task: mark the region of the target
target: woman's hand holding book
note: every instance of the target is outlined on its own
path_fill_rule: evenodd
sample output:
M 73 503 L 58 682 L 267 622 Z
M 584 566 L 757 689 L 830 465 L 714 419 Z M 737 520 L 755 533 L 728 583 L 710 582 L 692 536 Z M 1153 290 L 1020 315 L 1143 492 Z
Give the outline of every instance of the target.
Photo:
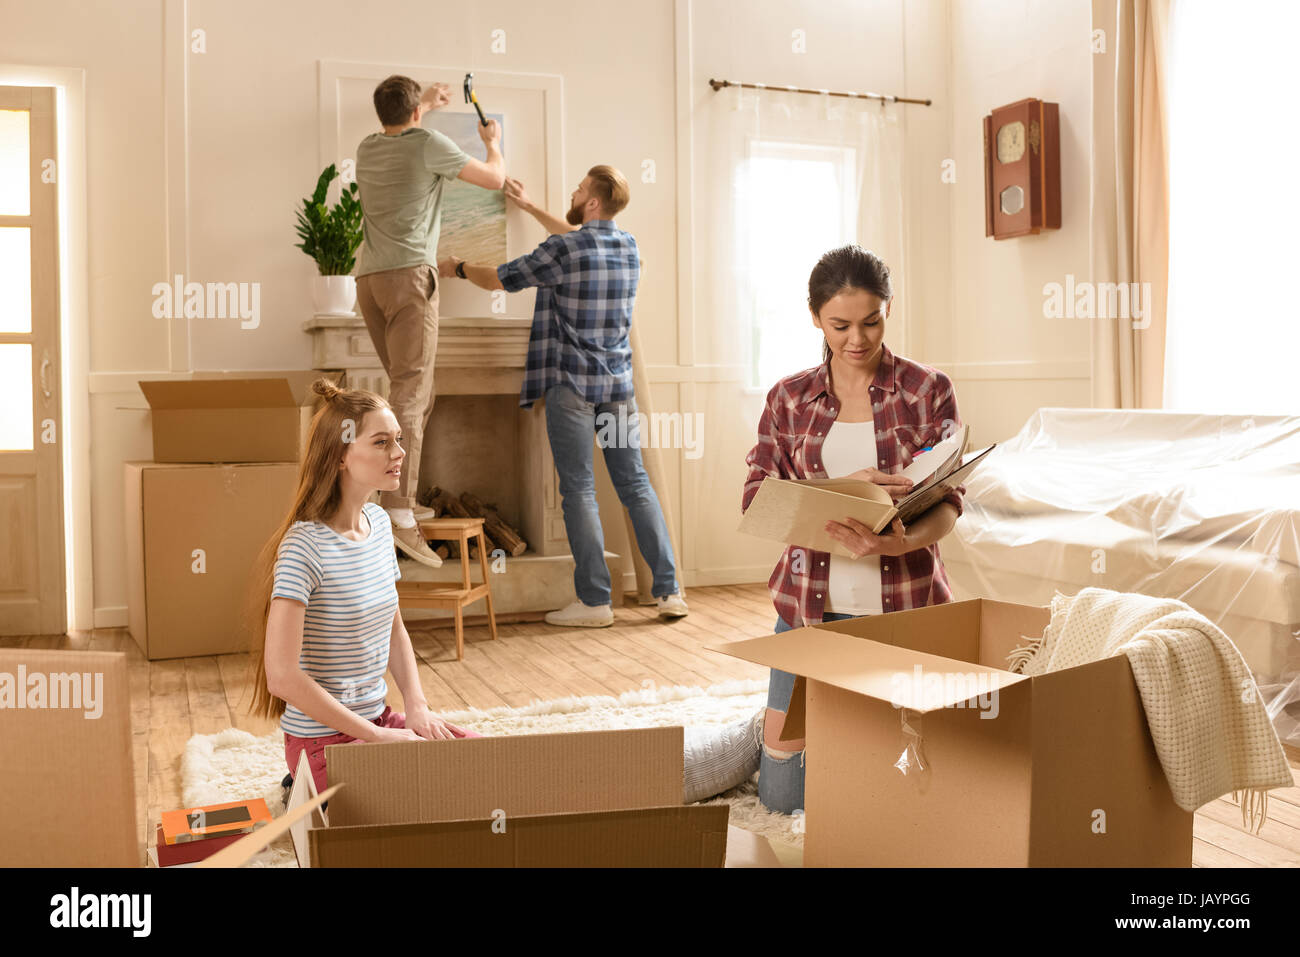
M 900 474 L 894 474 L 886 473 L 874 468 L 865 468 L 854 472 L 844 477 L 870 482 L 886 490 L 896 503 L 910 493 L 913 487 L 913 481 Z

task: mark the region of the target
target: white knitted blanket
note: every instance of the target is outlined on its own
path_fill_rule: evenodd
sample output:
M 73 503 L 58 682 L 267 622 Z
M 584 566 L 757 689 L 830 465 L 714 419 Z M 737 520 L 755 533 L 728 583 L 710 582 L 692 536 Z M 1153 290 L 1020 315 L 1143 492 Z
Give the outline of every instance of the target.
M 1240 800 L 1245 828 L 1256 832 L 1267 817 L 1267 789 L 1293 785 L 1291 769 L 1248 667 L 1237 648 L 1217 626 L 1181 601 L 1087 587 L 1074 596 L 1056 595 L 1051 603 L 1051 621 L 1041 637 L 1009 655 L 1010 670 L 1032 675 L 1069 668 L 1122 653 L 1127 655 L 1142 699 L 1150 732 L 1176 804 L 1190 812 L 1228 792 L 1244 792 Z

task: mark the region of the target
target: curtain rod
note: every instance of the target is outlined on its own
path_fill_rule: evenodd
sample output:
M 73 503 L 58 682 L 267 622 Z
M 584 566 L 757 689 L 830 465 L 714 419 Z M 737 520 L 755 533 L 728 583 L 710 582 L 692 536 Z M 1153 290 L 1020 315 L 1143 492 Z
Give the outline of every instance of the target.
M 818 95 L 825 95 L 850 98 L 877 99 L 886 102 L 907 103 L 930 106 L 932 101 L 928 99 L 911 98 L 867 92 L 859 93 L 854 91 L 842 92 L 781 86 L 725 80 L 710 79 L 708 83 L 715 92 L 726 87 L 734 87 Z

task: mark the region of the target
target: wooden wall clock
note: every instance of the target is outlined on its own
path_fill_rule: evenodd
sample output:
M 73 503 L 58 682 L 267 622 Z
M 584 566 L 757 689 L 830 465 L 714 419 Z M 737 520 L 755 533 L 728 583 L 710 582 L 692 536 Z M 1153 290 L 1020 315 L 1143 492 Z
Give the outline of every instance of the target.
M 995 109 L 983 119 L 985 176 L 986 235 L 998 240 L 1034 234 L 1044 229 L 1058 229 L 1061 224 L 1059 117 L 1058 104 L 1031 98 Z

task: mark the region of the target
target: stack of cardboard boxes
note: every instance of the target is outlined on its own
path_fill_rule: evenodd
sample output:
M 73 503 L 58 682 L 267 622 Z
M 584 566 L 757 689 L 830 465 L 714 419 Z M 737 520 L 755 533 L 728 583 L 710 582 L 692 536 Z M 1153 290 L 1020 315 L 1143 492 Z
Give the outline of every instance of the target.
M 291 506 L 300 460 L 314 410 L 311 384 L 321 372 L 294 372 L 255 378 L 217 378 L 182 381 L 143 381 L 139 384 L 152 410 L 154 461 L 125 464 L 125 515 L 129 631 L 150 660 L 234 652 L 247 649 L 244 613 L 250 573 L 258 554 Z

